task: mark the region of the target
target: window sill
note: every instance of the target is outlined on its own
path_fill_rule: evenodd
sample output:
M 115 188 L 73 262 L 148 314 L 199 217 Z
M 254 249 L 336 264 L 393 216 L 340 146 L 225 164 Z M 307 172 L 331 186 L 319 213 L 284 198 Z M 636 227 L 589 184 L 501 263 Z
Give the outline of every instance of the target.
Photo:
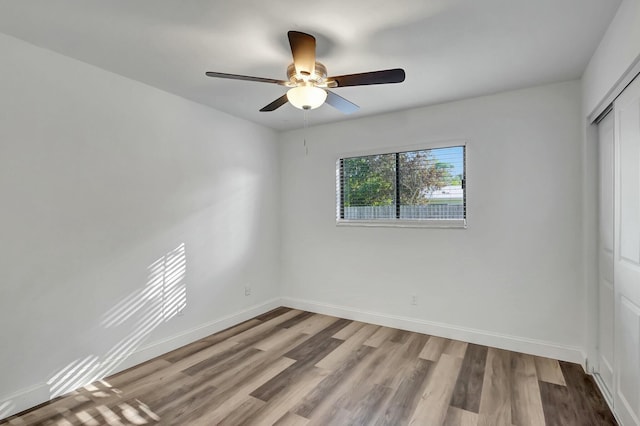
M 467 227 L 466 220 L 461 220 L 336 220 L 336 226 L 355 227 L 386 227 L 409 228 L 447 228 L 466 229 Z

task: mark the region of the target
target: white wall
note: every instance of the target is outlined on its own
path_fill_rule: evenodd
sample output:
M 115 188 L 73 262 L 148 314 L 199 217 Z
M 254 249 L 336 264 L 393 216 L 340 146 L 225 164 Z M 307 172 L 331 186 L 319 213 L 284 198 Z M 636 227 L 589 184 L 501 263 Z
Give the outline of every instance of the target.
M 52 395 L 130 365 L 252 316 L 276 304 L 279 293 L 279 220 L 279 184 L 277 136 L 272 131 L 108 72 L 0 34 L 0 240 L 0 418 L 47 399 Z M 175 283 L 167 273 L 159 286 L 150 265 L 183 244 L 187 271 Z M 186 290 L 187 305 L 182 316 L 175 316 L 175 304 L 168 293 L 172 285 Z M 244 296 L 244 285 L 252 286 L 252 296 Z
M 592 57 L 583 75 L 583 95 L 585 115 L 590 114 L 625 75 L 630 68 L 640 60 L 640 0 L 623 0 L 617 12 L 607 30 L 596 51 Z
M 284 293 L 291 305 L 395 324 L 514 349 L 520 349 L 582 361 L 585 336 L 585 292 L 582 279 L 581 222 L 582 193 L 581 178 L 581 109 L 580 82 L 573 81 L 456 102 L 285 133 L 281 150 L 282 175 L 282 270 Z M 467 141 L 468 229 L 423 229 L 335 227 L 335 162 L 338 154 L 367 149 L 409 145 L 460 138 Z M 417 295 L 418 306 L 410 306 L 410 295 Z M 306 157 L 303 141 L 306 137 L 309 153 Z

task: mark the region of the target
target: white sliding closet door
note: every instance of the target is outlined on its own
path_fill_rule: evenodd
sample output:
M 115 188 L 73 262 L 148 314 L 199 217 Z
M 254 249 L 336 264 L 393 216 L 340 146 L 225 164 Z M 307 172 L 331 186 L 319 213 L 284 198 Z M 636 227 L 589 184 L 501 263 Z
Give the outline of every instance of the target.
M 616 357 L 614 403 L 617 412 L 625 426 L 640 425 L 640 78 L 636 78 L 614 102 L 615 126 L 615 218 L 615 249 L 614 271 L 616 320 L 615 353 Z
M 599 260 L 599 279 L 598 283 L 599 295 L 598 364 L 598 372 L 610 396 L 614 388 L 613 384 L 614 372 L 614 307 L 615 303 L 614 290 L 614 156 L 614 115 L 611 111 L 598 125 L 599 139 L 599 236 L 598 240 Z

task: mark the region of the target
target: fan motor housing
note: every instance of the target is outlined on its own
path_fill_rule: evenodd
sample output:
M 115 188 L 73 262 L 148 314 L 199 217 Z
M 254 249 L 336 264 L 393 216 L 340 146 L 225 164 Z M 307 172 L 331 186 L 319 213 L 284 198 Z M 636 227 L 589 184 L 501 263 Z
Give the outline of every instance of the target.
M 293 63 L 290 64 L 287 69 L 287 76 L 291 86 L 297 86 L 301 84 L 310 83 L 314 86 L 326 87 L 327 83 L 326 79 L 327 75 L 327 71 L 325 66 L 319 62 L 315 62 L 315 69 L 313 74 L 309 76 L 302 76 L 298 75 L 296 71 L 295 64 Z

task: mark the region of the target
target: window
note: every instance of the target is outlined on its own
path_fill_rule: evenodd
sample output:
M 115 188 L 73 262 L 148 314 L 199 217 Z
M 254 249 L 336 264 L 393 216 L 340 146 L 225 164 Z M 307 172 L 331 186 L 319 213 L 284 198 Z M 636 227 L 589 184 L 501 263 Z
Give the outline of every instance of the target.
M 337 163 L 337 224 L 385 225 L 414 225 L 464 227 L 466 223 L 465 145 L 426 149 L 340 158 Z

